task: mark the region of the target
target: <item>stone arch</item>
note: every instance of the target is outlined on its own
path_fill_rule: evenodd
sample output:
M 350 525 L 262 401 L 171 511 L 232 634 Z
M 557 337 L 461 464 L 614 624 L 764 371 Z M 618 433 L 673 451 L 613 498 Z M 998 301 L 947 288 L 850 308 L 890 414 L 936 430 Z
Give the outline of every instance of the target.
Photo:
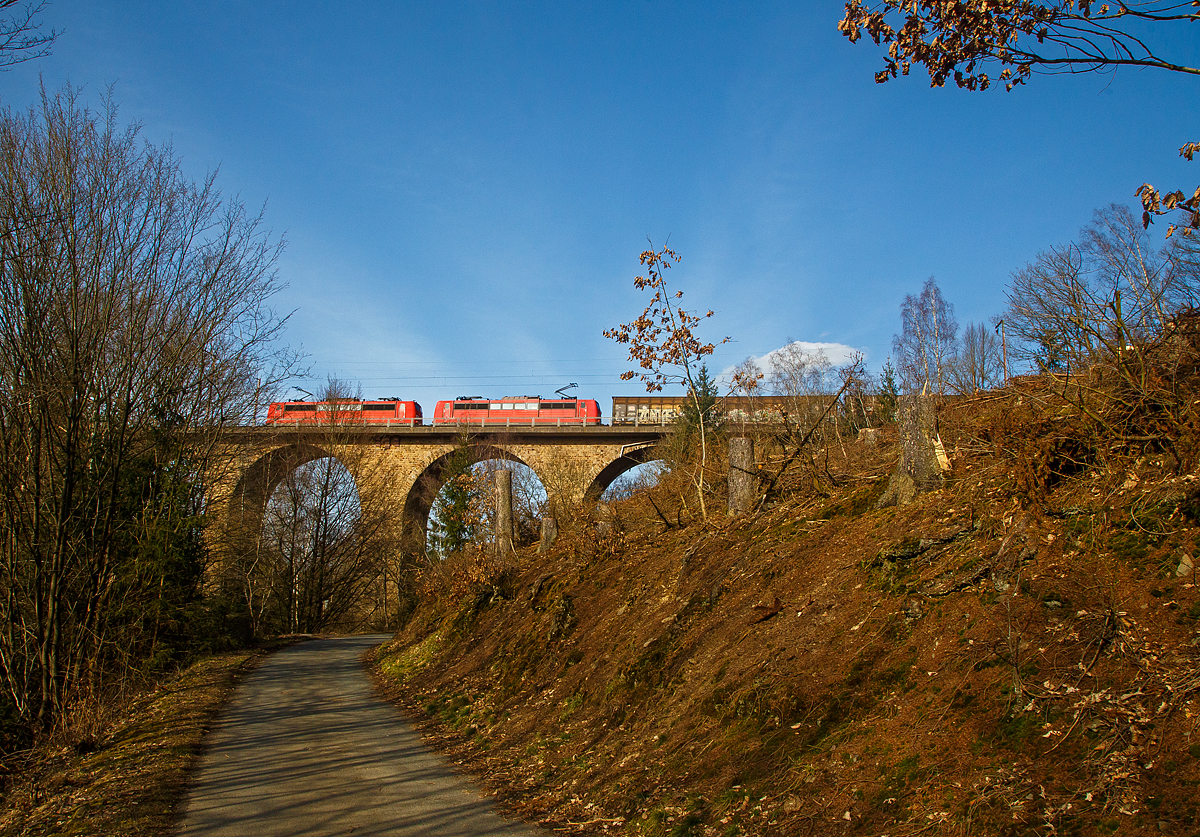
M 408 491 L 405 501 L 403 519 L 403 537 L 406 544 L 413 548 L 423 549 L 432 505 L 445 482 L 444 476 L 448 462 L 459 448 L 455 447 L 446 450 L 431 461 L 417 475 Z M 495 445 L 482 442 L 473 442 L 468 445 L 474 462 L 498 459 L 514 462 L 530 467 L 541 481 L 543 477 L 524 459 L 501 445 Z
M 320 446 L 306 443 L 295 443 L 274 448 L 257 459 L 243 473 L 230 496 L 227 518 L 229 524 L 244 535 L 257 537 L 261 530 L 266 504 L 281 480 L 296 468 L 316 460 L 331 457 L 341 460 L 334 452 Z
M 585 492 L 585 498 L 590 501 L 598 501 L 606 489 L 620 476 L 638 465 L 660 459 L 655 445 L 648 445 L 627 451 L 604 467 L 595 477 L 588 486 Z

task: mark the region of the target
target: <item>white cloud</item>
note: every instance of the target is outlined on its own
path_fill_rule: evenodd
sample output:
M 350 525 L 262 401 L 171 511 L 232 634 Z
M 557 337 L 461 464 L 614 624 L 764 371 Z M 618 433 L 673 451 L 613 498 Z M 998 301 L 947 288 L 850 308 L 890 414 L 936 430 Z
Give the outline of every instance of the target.
M 790 347 L 796 347 L 808 354 L 824 353 L 834 367 L 838 367 L 850 362 L 854 356 L 859 354 L 866 355 L 864 350 L 838 343 L 799 341 L 794 342 L 770 351 L 761 356 L 750 356 L 758 365 L 765 375 L 769 375 L 772 366 L 772 362 L 777 354 Z M 733 365 L 723 369 L 717 379 L 722 389 L 727 388 L 737 365 Z

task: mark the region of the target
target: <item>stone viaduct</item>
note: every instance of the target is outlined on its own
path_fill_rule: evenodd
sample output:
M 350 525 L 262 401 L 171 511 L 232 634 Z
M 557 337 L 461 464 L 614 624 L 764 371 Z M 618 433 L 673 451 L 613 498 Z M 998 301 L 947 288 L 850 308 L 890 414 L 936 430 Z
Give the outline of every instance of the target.
M 354 478 L 361 494 L 369 490 L 401 510 L 402 539 L 413 548 L 423 544 L 430 509 L 444 481 L 443 473 L 452 454 L 465 445 L 475 460 L 502 459 L 524 463 L 539 477 L 552 503 L 574 504 L 599 497 L 613 480 L 636 465 L 653 458 L 652 449 L 666 428 L 649 426 L 537 427 L 474 427 L 444 426 L 396 427 L 295 425 L 236 429 L 224 435 L 218 454 L 219 470 L 210 476 L 209 507 L 218 524 L 213 534 L 230 546 L 246 537 L 257 539 L 268 499 L 285 474 L 308 462 L 330 456 L 338 458 Z

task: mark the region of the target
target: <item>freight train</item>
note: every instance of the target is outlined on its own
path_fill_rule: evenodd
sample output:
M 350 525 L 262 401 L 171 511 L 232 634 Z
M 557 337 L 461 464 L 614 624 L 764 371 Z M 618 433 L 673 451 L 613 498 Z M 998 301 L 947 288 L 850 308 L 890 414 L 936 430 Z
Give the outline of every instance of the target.
M 437 402 L 431 422 L 434 426 L 541 427 L 597 426 L 602 423 L 597 400 L 560 398 L 544 399 L 537 396 L 519 396 L 491 399 L 475 396 Z M 270 404 L 266 423 L 274 425 L 301 424 L 356 424 L 407 427 L 423 425 L 422 408 L 417 402 L 386 399 L 367 401 L 348 399 L 331 402 L 280 402 Z M 729 397 L 718 399 L 716 408 L 728 421 L 766 424 L 782 422 L 785 413 L 793 420 L 813 420 L 824 413 L 832 396 L 756 397 Z M 662 426 L 670 424 L 678 418 L 687 399 L 683 396 L 635 396 L 612 398 L 611 425 Z M 877 407 L 875 396 L 867 396 L 848 406 L 870 417 Z
M 716 399 L 715 410 L 727 421 L 752 424 L 781 424 L 786 413 L 793 420 L 814 418 L 822 413 L 832 399 L 833 395 L 798 395 L 794 396 L 728 396 Z M 612 425 L 667 425 L 675 421 L 690 400 L 688 396 L 636 396 L 613 398 Z M 874 397 L 867 397 L 870 403 L 863 406 L 865 410 L 873 409 Z

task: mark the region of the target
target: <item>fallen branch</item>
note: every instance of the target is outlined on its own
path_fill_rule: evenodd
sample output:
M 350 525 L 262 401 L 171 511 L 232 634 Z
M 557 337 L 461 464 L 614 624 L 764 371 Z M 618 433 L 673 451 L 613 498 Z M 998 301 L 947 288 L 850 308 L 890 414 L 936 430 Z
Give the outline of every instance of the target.
M 623 824 L 626 819 L 618 817 L 619 818 L 598 818 L 586 821 L 574 822 L 565 822 L 561 825 L 565 827 L 554 826 L 554 831 L 565 831 L 567 827 L 577 829 L 593 825 L 604 823 Z
M 668 519 L 667 519 L 654 501 L 651 494 L 647 491 L 646 497 L 668 530 L 673 526 Z

